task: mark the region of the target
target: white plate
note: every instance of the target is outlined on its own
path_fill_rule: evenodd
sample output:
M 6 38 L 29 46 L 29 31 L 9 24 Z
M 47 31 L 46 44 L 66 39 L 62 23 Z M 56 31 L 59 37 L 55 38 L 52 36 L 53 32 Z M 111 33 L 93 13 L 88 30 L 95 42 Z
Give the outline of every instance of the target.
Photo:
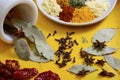
M 42 5 L 42 4 L 44 0 L 36 0 L 36 2 L 38 6 L 38 7 L 43 14 L 50 19 L 58 23 L 71 26 L 82 26 L 89 25 L 93 24 L 102 20 L 106 17 L 108 16 L 115 6 L 115 5 L 117 1 L 118 0 L 108 0 L 110 3 L 110 8 L 101 16 L 90 22 L 81 23 L 77 23 L 65 22 L 61 20 L 60 20 L 56 17 L 50 15 L 43 10 Z

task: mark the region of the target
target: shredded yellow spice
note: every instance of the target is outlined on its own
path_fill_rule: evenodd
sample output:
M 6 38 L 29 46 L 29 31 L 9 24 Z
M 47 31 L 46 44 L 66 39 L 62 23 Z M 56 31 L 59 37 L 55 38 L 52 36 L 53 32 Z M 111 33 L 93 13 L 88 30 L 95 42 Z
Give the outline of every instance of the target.
M 57 0 L 57 2 L 61 7 L 65 6 L 69 6 L 69 0 Z
M 73 13 L 73 17 L 71 21 L 70 22 L 76 23 L 80 23 L 87 22 L 91 21 L 96 18 L 95 14 L 86 6 L 83 7 L 79 9 L 78 10 L 77 7 Z

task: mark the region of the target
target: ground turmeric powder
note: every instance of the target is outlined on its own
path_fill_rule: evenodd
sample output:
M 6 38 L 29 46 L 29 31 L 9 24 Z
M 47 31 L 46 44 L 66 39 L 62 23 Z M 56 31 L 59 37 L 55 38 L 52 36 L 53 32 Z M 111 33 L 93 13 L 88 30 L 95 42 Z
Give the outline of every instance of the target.
M 76 8 L 74 12 L 73 13 L 72 21 L 71 19 L 70 22 L 75 23 L 82 23 L 91 21 L 95 19 L 96 17 L 94 13 L 86 6 L 83 7 L 79 9 Z

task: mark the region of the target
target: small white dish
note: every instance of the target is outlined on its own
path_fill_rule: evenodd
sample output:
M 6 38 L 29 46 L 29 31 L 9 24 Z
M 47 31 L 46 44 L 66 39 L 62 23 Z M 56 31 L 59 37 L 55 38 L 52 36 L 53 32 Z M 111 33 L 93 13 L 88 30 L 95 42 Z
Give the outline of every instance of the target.
M 60 20 L 56 17 L 50 15 L 43 10 L 42 5 L 42 4 L 44 0 L 36 0 L 36 2 L 40 11 L 47 17 L 52 20 L 58 23 L 70 26 L 84 26 L 93 24 L 98 22 L 102 20 L 108 16 L 111 12 L 112 11 L 116 4 L 117 0 L 108 0 L 110 4 L 110 6 L 108 10 L 101 16 L 97 18 L 90 22 L 81 23 L 77 23 L 65 22 L 61 20 Z

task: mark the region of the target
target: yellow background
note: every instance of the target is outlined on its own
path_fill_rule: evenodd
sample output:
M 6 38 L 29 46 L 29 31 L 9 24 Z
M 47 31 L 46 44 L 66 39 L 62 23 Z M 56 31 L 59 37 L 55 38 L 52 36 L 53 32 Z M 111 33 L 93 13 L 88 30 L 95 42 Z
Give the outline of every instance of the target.
M 67 26 L 56 23 L 52 21 L 47 18 L 39 11 L 39 15 L 38 20 L 36 26 L 37 26 L 42 30 L 46 37 L 48 34 L 49 33 L 53 33 L 54 29 L 55 31 L 56 29 L 57 33 L 53 38 L 52 36 L 47 39 L 48 43 L 52 46 L 55 51 L 57 50 L 58 46 L 58 44 L 53 40 L 56 38 L 60 38 L 64 36 L 66 32 L 74 31 L 75 33 L 75 35 L 73 35 L 73 38 L 76 39 L 79 44 L 78 46 L 74 46 L 73 51 L 74 52 L 70 55 L 73 57 L 75 56 L 76 57 L 76 61 L 75 63 L 69 62 L 67 66 L 63 68 L 59 68 L 56 64 L 55 66 L 55 60 L 48 63 L 38 63 L 30 61 L 25 61 L 18 58 L 14 51 L 13 45 L 7 44 L 1 41 L 0 42 L 0 60 L 1 62 L 5 62 L 6 59 L 12 59 L 18 60 L 21 66 L 21 68 L 33 68 L 33 67 L 38 69 L 40 73 L 41 72 L 51 70 L 56 73 L 60 75 L 61 80 L 120 80 L 120 73 L 119 73 L 114 70 L 106 63 L 105 64 L 103 68 L 116 74 L 116 76 L 111 78 L 106 77 L 102 77 L 98 76 L 98 74 L 101 70 L 102 69 L 98 66 L 94 66 L 94 65 L 92 66 L 96 68 L 99 70 L 82 77 L 82 78 L 71 73 L 66 71 L 67 69 L 73 65 L 78 64 L 82 64 L 83 62 L 79 55 L 79 51 L 81 47 L 85 48 L 91 45 L 91 39 L 95 32 L 96 32 L 101 29 L 106 28 L 118 28 L 117 34 L 114 37 L 107 45 L 116 48 L 118 48 L 117 52 L 113 54 L 113 56 L 120 59 L 120 49 L 119 51 L 120 45 L 120 11 L 120 0 L 118 0 L 116 6 L 109 16 L 102 21 L 93 25 L 87 26 L 82 26 L 76 27 L 72 26 Z M 88 43 L 84 44 L 82 42 L 82 36 L 86 38 L 88 41 Z M 95 58 L 103 59 L 103 57 L 97 57 Z

